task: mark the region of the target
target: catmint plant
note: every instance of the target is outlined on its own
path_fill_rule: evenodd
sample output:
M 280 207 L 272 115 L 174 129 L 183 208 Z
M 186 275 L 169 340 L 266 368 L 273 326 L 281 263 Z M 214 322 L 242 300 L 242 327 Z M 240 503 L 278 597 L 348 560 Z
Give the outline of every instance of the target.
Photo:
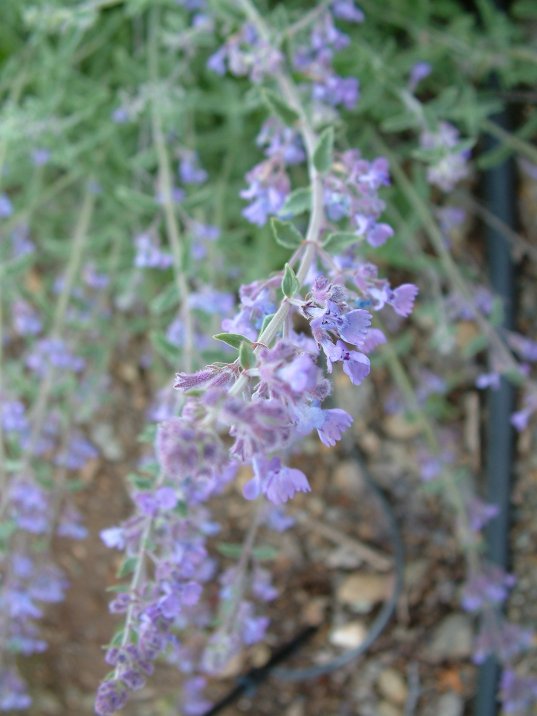
M 517 152 L 529 181 L 535 178 L 534 126 L 528 109 L 516 136 L 496 125 L 494 115 L 505 100 L 535 84 L 530 10 L 520 2 L 510 18 L 480 7 L 482 26 L 455 4 L 337 0 L 285 4 L 257 0 L 97 1 L 74 5 L 49 0 L 42 4 L 5 2 L 0 82 L 3 110 L 0 143 L 0 712 L 39 710 L 39 688 L 27 682 L 26 658 L 47 653 L 47 635 L 41 624 L 50 606 L 69 598 L 70 575 L 59 566 L 69 540 L 87 540 L 81 554 L 100 539 L 119 568 L 108 607 L 118 626 L 103 649 L 102 678 L 95 701 L 96 714 L 115 714 L 151 681 L 160 661 L 181 674 L 174 709 L 196 716 L 210 709 L 209 691 L 234 660 L 270 634 L 269 610 L 285 604 L 286 593 L 271 571 L 273 554 L 261 540 L 294 527 L 297 507 L 316 499 L 316 480 L 298 456 L 302 449 L 337 449 L 343 440 L 368 443 L 361 426 L 388 413 L 412 429 L 404 451 L 422 484 L 411 489 L 444 497 L 466 574 L 457 587 L 457 605 L 476 620 L 475 665 L 494 655 L 503 668 L 498 691 L 507 713 L 524 713 L 537 701 L 536 681 L 518 665 L 534 642 L 530 630 L 507 619 L 505 608 L 517 578 L 485 560 L 483 533 L 501 509 L 479 497 L 479 457 L 467 446 L 461 394 L 481 405 L 481 395 L 510 378 L 521 390 L 511 422 L 526 442 L 531 439 L 537 408 L 534 368 L 537 352 L 527 309 L 515 331 L 500 329 L 501 304 L 486 284 L 477 240 L 478 220 L 492 221 L 475 196 L 481 169 Z M 131 508 L 100 530 L 86 513 L 85 487 L 98 494 L 113 461 L 129 476 L 112 494 L 123 507 L 128 488 Z M 335 382 L 355 397 L 375 389 L 377 398 L 359 417 L 341 400 Z M 510 230 L 510 240 L 531 260 L 531 244 Z M 483 132 L 495 134 L 501 147 L 489 152 L 482 144 Z

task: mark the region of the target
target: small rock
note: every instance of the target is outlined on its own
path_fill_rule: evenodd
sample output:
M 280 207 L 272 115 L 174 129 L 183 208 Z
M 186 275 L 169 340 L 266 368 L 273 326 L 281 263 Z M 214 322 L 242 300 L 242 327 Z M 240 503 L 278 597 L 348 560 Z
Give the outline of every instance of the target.
M 343 546 L 329 552 L 326 562 L 328 566 L 333 569 L 340 569 L 353 570 L 358 568 L 362 563 L 361 557 L 351 547 Z
M 447 659 L 460 659 L 469 657 L 472 651 L 473 633 L 473 628 L 470 620 L 465 614 L 453 614 L 446 617 L 436 628 L 433 633 L 431 643 L 428 650 L 429 656 L 433 661 L 441 661 Z
M 378 705 L 378 710 L 377 712 L 378 716 L 402 716 L 403 711 L 388 701 L 381 701 Z
M 305 705 L 303 699 L 296 699 L 286 711 L 286 716 L 305 716 Z
M 329 638 L 330 643 L 336 646 L 343 647 L 349 649 L 358 647 L 365 639 L 368 631 L 366 626 L 360 621 L 354 621 L 334 628 L 331 632 Z
M 398 414 L 394 414 L 385 417 L 383 423 L 384 429 L 388 436 L 400 440 L 408 440 L 415 437 L 421 433 L 422 427 L 418 421 L 416 420 L 411 421 L 403 415 Z
M 368 613 L 379 602 L 386 600 L 389 596 L 392 590 L 393 578 L 389 575 L 381 575 L 374 573 L 364 573 L 349 576 L 340 585 L 337 592 L 337 598 L 340 603 L 347 605 L 353 609 L 353 611 L 360 613 Z
M 364 481 L 363 476 L 358 464 L 354 461 L 350 460 L 344 460 L 337 465 L 333 472 L 333 484 L 345 494 L 357 495 L 361 494 L 364 488 Z
M 405 565 L 405 573 L 404 580 L 405 590 L 409 603 L 412 604 L 416 602 L 420 597 L 426 584 L 425 578 L 427 574 L 429 564 L 427 560 L 415 560 Z
M 388 668 L 381 672 L 376 683 L 381 694 L 393 704 L 402 705 L 407 701 L 408 689 L 404 679 L 399 672 L 392 668 Z
M 464 709 L 464 702 L 461 696 L 452 692 L 443 695 L 439 698 L 435 712 L 436 716 L 462 716 Z
M 328 599 L 324 597 L 318 597 L 309 600 L 303 611 L 303 618 L 306 623 L 312 625 L 320 625 L 324 620 L 328 604 Z
M 109 423 L 99 422 L 91 429 L 91 437 L 105 458 L 111 461 L 118 461 L 124 457 L 124 452 L 122 447 L 116 437 L 116 433 L 113 427 Z

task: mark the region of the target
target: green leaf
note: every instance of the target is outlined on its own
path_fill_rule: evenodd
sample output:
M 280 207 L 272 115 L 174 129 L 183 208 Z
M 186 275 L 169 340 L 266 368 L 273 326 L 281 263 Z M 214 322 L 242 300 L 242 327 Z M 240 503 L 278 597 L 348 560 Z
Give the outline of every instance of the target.
M 265 330 L 267 326 L 268 326 L 275 314 L 273 313 L 265 316 L 262 323 L 261 330 L 261 335 Z
M 124 628 L 120 628 L 114 635 L 110 643 L 110 646 L 117 646 L 121 645 L 125 633 L 125 629 Z
M 274 560 L 278 554 L 278 550 L 274 547 L 270 545 L 260 545 L 253 548 L 252 551 L 254 558 L 260 561 L 265 561 Z
M 115 193 L 118 200 L 129 207 L 131 210 L 136 206 L 136 210 L 145 209 L 152 210 L 154 211 L 156 203 L 155 198 L 143 193 L 130 188 L 131 187 L 121 185 L 116 188 Z
M 138 559 L 136 556 L 132 556 L 125 559 L 122 563 L 117 573 L 117 577 L 120 578 L 124 577 L 134 572 Z
M 515 386 L 520 387 L 524 385 L 524 382 L 528 379 L 523 374 L 514 369 L 510 370 L 503 372 L 503 376 Z
M 240 557 L 242 549 L 242 544 L 238 543 L 233 543 L 223 542 L 216 545 L 217 551 L 224 556 L 234 558 Z
M 130 590 L 130 585 L 128 584 L 120 584 L 118 585 L 114 585 L 107 587 L 105 591 L 115 593 L 128 593 Z
M 170 283 L 162 292 L 151 301 L 150 306 L 151 312 L 158 315 L 163 313 L 179 304 L 179 293 L 176 284 Z
M 242 335 L 231 333 L 220 333 L 213 335 L 213 339 L 226 343 L 234 348 L 239 349 L 242 343 L 245 342 L 251 345 L 251 340 Z
M 243 369 L 247 369 L 255 364 L 255 356 L 250 343 L 244 341 L 240 343 L 239 354 L 239 360 L 240 364 Z
M 295 249 L 302 243 L 303 238 L 299 231 L 289 222 L 284 222 L 274 218 L 271 218 L 271 228 L 276 242 L 282 246 L 289 249 Z
M 416 127 L 419 123 L 419 121 L 414 113 L 408 112 L 400 114 L 395 114 L 382 121 L 381 128 L 384 132 L 397 132 L 402 131 Z
M 127 480 L 136 488 L 142 490 L 147 490 L 151 489 L 154 485 L 154 481 L 152 478 L 131 473 L 127 476 Z
M 154 330 L 150 335 L 151 343 L 159 355 L 171 363 L 176 363 L 181 352 L 178 348 L 168 341 L 165 335 Z
M 152 444 L 154 441 L 156 436 L 157 428 L 156 424 L 147 424 L 143 429 L 137 437 L 137 441 L 141 443 L 148 443 Z
M 242 555 L 243 545 L 240 543 L 235 543 L 223 542 L 217 545 L 217 551 L 221 553 L 224 556 L 232 558 L 238 558 Z M 257 559 L 261 561 L 274 560 L 278 554 L 277 549 L 270 545 L 260 545 L 252 549 L 252 555 Z
M 299 288 L 299 284 L 294 271 L 288 263 L 285 264 L 284 274 L 281 285 L 283 293 L 287 298 L 291 298 L 295 295 Z
M 308 186 L 307 188 L 300 188 L 295 190 L 289 195 L 280 211 L 284 215 L 289 214 L 293 216 L 299 215 L 305 212 L 311 211 L 311 190 Z
M 315 167 L 319 172 L 324 173 L 328 171 L 332 166 L 334 135 L 333 127 L 327 127 L 322 133 L 315 148 L 313 155 L 313 163 Z
M 270 110 L 274 114 L 286 125 L 292 125 L 296 123 L 299 118 L 298 113 L 285 102 L 279 95 L 268 89 L 262 89 L 262 95 L 263 99 Z
M 339 253 L 351 245 L 356 243 L 362 239 L 354 233 L 348 232 L 335 232 L 330 234 L 329 234 L 323 243 L 324 248 L 326 248 L 335 253 Z

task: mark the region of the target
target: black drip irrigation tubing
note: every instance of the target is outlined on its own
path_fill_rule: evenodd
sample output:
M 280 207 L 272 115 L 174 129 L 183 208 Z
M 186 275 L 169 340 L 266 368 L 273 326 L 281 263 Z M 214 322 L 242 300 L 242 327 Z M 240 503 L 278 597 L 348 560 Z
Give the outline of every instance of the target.
M 515 404 L 515 390 L 512 384 L 502 376 L 498 390 L 488 390 L 487 403 L 486 450 L 486 495 L 488 502 L 498 505 L 499 514 L 488 526 L 485 533 L 487 556 L 490 561 L 506 571 L 510 565 L 509 542 L 510 512 L 514 447 L 514 433 L 510 420 Z M 515 272 L 508 240 L 497 225 L 488 224 L 486 232 L 487 256 L 491 289 L 502 300 L 503 310 L 501 329 L 507 332 L 515 327 Z M 516 175 L 513 157 L 508 159 L 489 169 L 483 174 L 482 189 L 483 200 L 487 210 L 509 228 L 516 229 Z M 500 711 L 498 690 L 501 667 L 495 656 L 490 656 L 479 668 L 474 711 L 475 716 L 496 716 Z M 508 105 L 492 119 L 497 125 L 509 133 L 513 128 Z M 498 148 L 501 142 L 496 138 L 487 134 L 484 138 L 484 152 Z M 510 4 L 509 0 L 490 0 L 491 9 L 505 12 Z M 498 93 L 499 87 L 498 77 L 493 75 L 489 81 L 490 89 Z
M 389 501 L 368 470 L 358 449 L 354 447 L 347 456 L 357 462 L 368 486 L 374 493 L 384 513 L 388 527 L 393 554 L 395 576 L 393 589 L 389 599 L 385 602 L 371 626 L 364 641 L 357 647 L 346 652 L 326 663 L 309 667 L 291 669 L 278 666 L 283 662 L 303 648 L 320 627 L 319 625 L 305 627 L 290 641 L 278 648 L 264 666 L 252 669 L 237 679 L 236 685 L 219 701 L 201 716 L 215 716 L 221 712 L 244 695 L 252 696 L 263 682 L 272 677 L 287 682 L 296 682 L 314 679 L 334 672 L 362 656 L 380 636 L 386 627 L 395 611 L 398 600 L 403 588 L 404 570 L 404 554 L 402 538 L 394 512 Z
M 514 408 L 515 392 L 512 384 L 502 376 L 499 389 L 489 391 L 487 403 L 488 413 L 487 424 L 486 491 L 488 501 L 499 506 L 499 515 L 489 524 L 486 534 L 487 555 L 490 561 L 505 570 L 509 568 L 509 547 L 510 501 L 514 444 L 514 436 L 510 418 Z M 493 226 L 489 226 L 486 235 L 490 281 L 493 292 L 501 298 L 504 307 L 502 330 L 512 330 L 515 323 L 515 274 L 509 244 L 503 233 Z M 516 216 L 516 185 L 514 161 L 510 159 L 484 173 L 483 192 L 485 204 L 488 210 L 509 227 L 514 228 Z M 489 657 L 479 669 L 477 694 L 475 702 L 475 716 L 493 716 L 500 711 L 497 697 L 500 666 L 495 657 Z M 495 117 L 495 122 L 506 131 L 512 130 L 507 109 Z M 485 140 L 487 150 L 493 149 L 500 143 L 488 135 Z

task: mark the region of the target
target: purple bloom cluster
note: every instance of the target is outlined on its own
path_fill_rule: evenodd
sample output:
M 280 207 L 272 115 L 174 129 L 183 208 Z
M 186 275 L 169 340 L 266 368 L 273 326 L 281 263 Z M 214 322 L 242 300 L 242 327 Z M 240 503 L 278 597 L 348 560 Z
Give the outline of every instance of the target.
M 311 94 L 314 102 L 333 107 L 341 106 L 349 110 L 354 108 L 359 98 L 359 81 L 353 77 L 342 77 L 336 74 L 332 67 L 332 61 L 335 53 L 349 45 L 350 39 L 335 26 L 334 17 L 353 22 L 362 22 L 363 14 L 356 8 L 352 2 L 335 2 L 321 17 L 311 31 L 308 45 L 300 48 L 295 55 L 294 62 L 296 69 L 306 76 L 311 82 Z
M 393 235 L 393 229 L 387 224 L 377 222 L 386 205 L 377 194 L 381 187 L 390 185 L 388 161 L 382 157 L 377 158 L 371 162 L 362 158 L 359 150 L 348 150 L 337 157 L 332 172 L 324 179 L 324 199 L 327 216 L 335 224 L 343 219 L 350 222 L 352 229 L 358 238 L 365 238 L 371 246 L 378 247 Z
M 42 322 L 37 313 L 27 301 L 21 299 L 14 302 L 12 309 L 13 313 L 13 326 L 15 333 L 20 336 L 37 335 L 42 331 Z
M 136 253 L 134 261 L 135 266 L 141 268 L 156 268 L 162 270 L 170 268 L 173 264 L 173 259 L 170 253 L 161 249 L 154 235 L 147 233 L 141 233 L 135 239 Z
M 210 57 L 207 64 L 208 68 L 217 74 L 223 75 L 228 71 L 233 75 L 239 77 L 248 76 L 252 82 L 257 83 L 261 82 L 265 76 L 274 74 L 280 67 L 282 60 L 282 54 L 259 36 L 257 31 L 251 24 L 247 23 L 235 34 L 231 36 L 221 48 Z
M 420 142 L 422 148 L 430 151 L 436 157 L 427 171 L 427 177 L 429 182 L 443 191 L 448 192 L 452 191 L 456 184 L 468 176 L 468 161 L 470 154 L 468 149 L 459 149 L 460 137 L 457 128 L 447 122 L 441 122 L 435 132 L 427 130 L 421 133 Z
M 43 617 L 43 605 L 61 601 L 68 585 L 61 570 L 50 561 L 46 554 L 40 553 L 38 558 L 31 555 L 28 543 L 19 539 L 12 551 L 3 558 L 3 577 L 0 592 L 0 634 L 9 654 L 26 656 L 42 652 L 47 648 L 47 644 L 40 636 L 36 621 Z M 50 495 L 31 478 L 18 478 L 10 482 L 6 515 L 20 535 L 45 535 L 53 529 Z M 24 683 L 13 664 L 0 670 L 0 710 L 17 710 L 27 708 L 31 702 Z M 75 516 L 67 511 L 64 516 L 70 520 Z
M 85 361 L 80 357 L 71 352 L 71 351 L 63 340 L 58 338 L 43 338 L 35 343 L 32 352 L 27 355 L 26 360 L 26 366 L 40 376 L 44 376 L 50 368 L 60 369 L 64 371 L 69 371 L 75 373 L 79 373 L 85 368 Z

